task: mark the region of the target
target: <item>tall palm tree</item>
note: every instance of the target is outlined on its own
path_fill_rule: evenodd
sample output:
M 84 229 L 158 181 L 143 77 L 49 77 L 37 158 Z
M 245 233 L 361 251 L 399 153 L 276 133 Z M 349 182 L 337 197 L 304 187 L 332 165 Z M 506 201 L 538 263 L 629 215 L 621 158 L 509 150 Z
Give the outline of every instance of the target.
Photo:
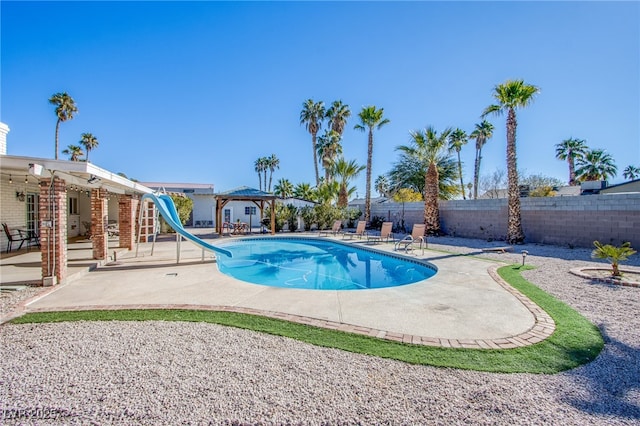
M 365 205 L 364 220 L 368 222 L 370 220 L 371 198 L 371 184 L 372 164 L 373 142 L 373 129 L 379 129 L 390 122 L 388 118 L 383 118 L 384 110 L 383 108 L 378 109 L 374 106 L 368 106 L 362 108 L 361 112 L 358 115 L 361 122 L 354 127 L 354 129 L 364 131 L 368 130 L 368 144 L 367 157 Z
M 266 157 L 261 157 L 254 161 L 254 169 L 257 173 L 259 178 L 259 190 L 263 191 L 262 180 L 262 176 L 264 172 L 265 176 L 264 188 L 266 192 L 266 184 L 267 186 L 266 177 L 266 169 L 267 171 Z
M 305 125 L 306 128 L 312 136 L 312 141 L 313 159 L 315 170 L 316 185 L 319 185 L 320 178 L 318 168 L 317 150 L 316 141 L 318 131 L 321 129 L 322 121 L 325 116 L 325 110 L 324 103 L 320 101 L 316 103 L 311 99 L 309 99 L 303 103 L 303 108 L 300 114 L 300 123 Z
M 274 193 L 282 198 L 288 198 L 292 197 L 294 192 L 294 188 L 291 182 L 288 179 L 280 178 L 274 187 Z
M 483 120 L 480 124 L 476 124 L 474 131 L 470 134 L 470 138 L 476 140 L 476 147 L 474 169 L 473 198 L 478 199 L 478 186 L 480 171 L 480 166 L 482 157 L 481 153 L 483 147 L 486 143 L 493 135 L 494 126 L 486 120 Z
M 50 104 L 56 105 L 55 111 L 57 118 L 55 133 L 55 159 L 58 160 L 59 144 L 59 126 L 61 122 L 73 119 L 73 114 L 77 112 L 78 110 L 74 100 L 67 92 L 63 92 L 61 93 L 55 93 L 49 100 Z
M 84 147 L 86 151 L 86 161 L 89 162 L 89 155 L 90 151 L 97 147 L 99 144 L 99 142 L 95 136 L 91 133 L 84 133 L 80 136 L 82 137 L 80 141 L 80 142 Z
M 84 154 L 81 147 L 76 145 L 68 145 L 67 149 L 62 150 L 62 154 L 68 155 L 70 156 L 69 160 L 74 161 L 80 161 L 80 156 L 81 158 Z
M 569 167 L 569 185 L 573 186 L 577 185 L 575 170 L 575 160 L 583 157 L 588 149 L 585 140 L 571 138 L 563 140 L 561 143 L 555 145 L 556 149 L 556 158 L 560 160 L 567 160 Z
M 632 166 L 634 165 L 628 165 L 623 171 L 623 177 L 626 179 L 630 180 L 634 180 L 640 177 L 640 167 Z
M 333 164 L 338 156 L 342 154 L 342 147 L 339 134 L 333 130 L 327 129 L 323 135 L 318 138 L 317 150 L 324 169 L 325 169 L 325 182 L 330 182 L 332 179 L 331 172 Z
M 271 192 L 272 177 L 273 173 L 276 169 L 279 169 L 280 164 L 280 160 L 277 158 L 275 154 L 270 155 L 272 156 L 266 158 L 266 167 L 268 168 L 269 172 L 269 183 L 268 187 L 267 192 Z M 266 180 L 265 182 L 265 187 L 266 185 Z
M 439 136 L 435 129 L 431 126 L 422 131 L 413 131 L 410 133 L 411 141 L 411 146 L 399 146 L 397 149 L 410 156 L 422 158 L 428 166 L 424 175 L 424 198 L 425 202 L 424 211 L 424 220 L 428 233 L 434 235 L 441 234 L 438 200 L 439 196 L 439 177 L 437 165 L 438 159 L 447 149 L 447 141 L 451 132 L 450 128 L 445 129 Z
M 326 117 L 328 120 L 328 125 L 330 129 L 338 133 L 341 138 L 348 119 L 352 115 L 348 105 L 343 104 L 341 100 L 333 102 L 331 106 L 326 113 Z
M 518 181 L 516 150 L 516 132 L 517 126 L 516 109 L 528 106 L 533 100 L 535 95 L 539 92 L 539 88 L 533 85 L 525 84 L 523 80 L 507 80 L 506 82 L 495 87 L 493 95 L 497 103 L 487 107 L 482 114 L 483 118 L 490 114 L 500 115 L 507 111 L 506 129 L 507 135 L 507 147 L 506 151 L 508 183 L 508 213 L 507 244 L 519 244 L 523 242 L 525 237 L 522 228 Z
M 465 201 L 466 199 L 465 190 L 463 181 L 463 177 L 461 161 L 460 152 L 463 146 L 467 144 L 468 138 L 466 132 L 461 129 L 457 128 L 449 136 L 449 147 L 450 151 L 454 151 L 457 153 L 458 165 L 458 169 L 460 184 L 461 192 Z
M 388 197 L 390 191 L 390 187 L 388 178 L 384 175 L 379 175 L 376 179 L 374 183 L 376 191 L 378 192 L 381 197 Z
M 336 178 L 339 185 L 338 204 L 337 202 L 338 207 L 347 207 L 348 203 L 348 198 L 351 193 L 355 192 L 355 187 L 349 188 L 350 182 L 358 176 L 361 171 L 365 169 L 365 165 L 358 165 L 355 160 L 348 161 L 343 158 L 345 157 L 341 157 L 333 163 L 333 167 L 332 173 Z
M 587 181 L 608 180 L 608 178 L 613 177 L 617 174 L 617 167 L 611 155 L 600 149 L 595 149 L 593 150 L 588 150 L 583 157 L 577 159 L 577 163 L 576 178 L 580 181 Z
M 311 201 L 316 199 L 315 189 L 308 183 L 300 183 L 295 185 L 294 190 L 294 196 L 302 199 Z

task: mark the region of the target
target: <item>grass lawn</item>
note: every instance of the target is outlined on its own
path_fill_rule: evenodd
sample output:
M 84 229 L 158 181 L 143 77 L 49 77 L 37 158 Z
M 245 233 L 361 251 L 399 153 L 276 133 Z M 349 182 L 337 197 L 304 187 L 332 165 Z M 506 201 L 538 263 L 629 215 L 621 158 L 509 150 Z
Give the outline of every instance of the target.
M 237 313 L 183 310 L 134 310 L 31 313 L 12 320 L 13 324 L 28 323 L 74 321 L 144 321 L 148 320 L 163 321 L 184 321 L 207 322 L 288 337 L 315 345 L 403 361 L 408 363 L 482 371 L 510 373 L 538 373 L 551 374 L 570 369 L 591 361 L 599 354 L 605 344 L 598 329 L 579 313 L 562 302 L 527 281 L 521 276 L 520 271 L 531 268 L 508 264 L 497 271 L 503 279 L 528 297 L 550 315 L 556 323 L 556 331 L 545 341 L 525 347 L 505 350 L 486 350 L 430 347 L 400 343 L 257 316 Z

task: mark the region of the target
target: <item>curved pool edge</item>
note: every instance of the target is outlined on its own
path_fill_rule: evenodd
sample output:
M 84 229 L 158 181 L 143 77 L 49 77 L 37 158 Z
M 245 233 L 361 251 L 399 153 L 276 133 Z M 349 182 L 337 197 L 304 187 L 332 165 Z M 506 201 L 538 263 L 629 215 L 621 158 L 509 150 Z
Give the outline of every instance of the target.
M 260 241 L 319 241 L 342 246 L 373 253 L 379 256 L 386 257 L 404 262 L 412 263 L 431 270 L 432 274 L 425 278 L 412 282 L 388 286 L 368 288 L 347 288 L 343 289 L 335 288 L 312 288 L 289 286 L 278 286 L 248 281 L 239 278 L 220 270 L 220 263 L 217 261 L 217 268 L 220 273 L 248 284 L 269 287 L 284 288 L 294 290 L 337 291 L 364 291 L 383 290 L 414 285 L 425 282 L 437 275 L 438 271 L 438 267 L 434 264 L 426 260 L 400 254 L 396 251 L 390 252 L 385 250 L 377 249 L 369 245 L 357 244 L 360 240 L 348 242 L 321 236 L 307 235 L 282 235 L 270 236 L 261 235 L 257 236 L 244 236 L 225 241 L 218 246 L 224 247 L 237 242 Z

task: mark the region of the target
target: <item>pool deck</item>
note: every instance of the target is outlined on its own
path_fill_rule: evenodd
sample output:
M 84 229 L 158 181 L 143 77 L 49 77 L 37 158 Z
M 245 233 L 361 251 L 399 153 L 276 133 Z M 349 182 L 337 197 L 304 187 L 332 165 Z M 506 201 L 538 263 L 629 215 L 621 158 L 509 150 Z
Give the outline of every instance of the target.
M 290 289 L 261 286 L 238 281 L 219 272 L 212 254 L 206 251 L 202 262 L 202 250 L 186 241 L 181 242 L 180 263 L 176 264 L 176 240 L 172 237 L 156 243 L 154 255 L 150 255 L 151 243 L 141 244 L 137 259 L 134 251 L 119 251 L 116 262 L 109 262 L 94 269 L 90 265 L 90 249 L 79 244 L 71 250 L 70 277 L 65 283 L 52 287 L 36 298 L 26 301 L 17 312 L 4 316 L 3 321 L 22 312 L 103 309 L 190 309 L 231 311 L 265 316 L 407 343 L 435 346 L 475 348 L 511 348 L 533 344 L 543 340 L 551 334 L 555 327 L 552 319 L 542 310 L 498 277 L 496 271 L 502 264 L 477 257 L 429 250 L 409 252 L 406 256 L 429 261 L 438 268 L 438 273 L 430 279 L 414 284 L 391 288 L 347 291 Z M 2 260 L 2 285 L 17 283 L 40 278 L 28 276 L 36 270 L 39 276 L 39 252 L 33 252 Z M 368 244 L 366 240 L 353 238 L 344 242 L 382 251 L 393 252 L 393 243 Z M 342 237 L 319 237 L 315 234 L 308 234 L 310 238 L 334 239 L 342 242 Z M 214 238 L 212 244 L 223 242 Z

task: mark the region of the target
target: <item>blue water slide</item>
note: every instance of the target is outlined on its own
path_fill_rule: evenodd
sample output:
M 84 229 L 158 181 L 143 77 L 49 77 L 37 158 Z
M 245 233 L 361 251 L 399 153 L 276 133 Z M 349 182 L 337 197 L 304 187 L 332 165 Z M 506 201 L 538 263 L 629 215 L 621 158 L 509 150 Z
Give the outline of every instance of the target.
M 233 257 L 231 252 L 222 248 L 213 245 L 206 242 L 187 231 L 182 225 L 174 203 L 170 196 L 166 195 L 144 194 L 141 199 L 141 203 L 146 199 L 151 200 L 167 223 L 179 234 L 188 240 L 204 249 L 231 257 Z

